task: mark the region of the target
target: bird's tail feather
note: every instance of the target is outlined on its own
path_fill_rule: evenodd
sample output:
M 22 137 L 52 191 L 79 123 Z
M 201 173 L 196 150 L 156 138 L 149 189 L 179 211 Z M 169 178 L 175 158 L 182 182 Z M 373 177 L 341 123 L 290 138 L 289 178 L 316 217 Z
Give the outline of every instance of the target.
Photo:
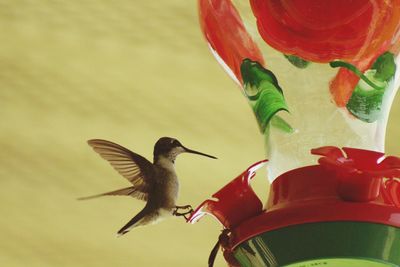
M 124 188 L 108 192 L 95 195 L 84 197 L 78 198 L 78 200 L 86 200 L 95 198 L 103 196 L 128 196 L 133 192 L 135 191 L 134 187 L 126 187 L 128 188 Z
M 144 220 L 145 215 L 149 215 L 146 207 L 143 209 L 135 216 L 125 225 L 117 232 L 118 236 L 121 236 L 125 234 L 130 231 L 131 228 L 135 227 L 140 225 L 140 222 L 143 218 Z

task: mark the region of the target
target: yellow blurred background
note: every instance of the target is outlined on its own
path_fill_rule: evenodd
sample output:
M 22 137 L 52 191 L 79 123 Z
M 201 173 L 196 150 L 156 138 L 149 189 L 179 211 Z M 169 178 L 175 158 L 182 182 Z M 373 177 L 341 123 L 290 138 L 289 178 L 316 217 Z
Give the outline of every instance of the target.
M 197 205 L 254 162 L 264 158 L 264 145 L 251 111 L 238 89 L 213 59 L 199 30 L 195 1 L 170 0 L 158 1 L 121 0 L 117 1 L 66 1 L 0 0 L 0 103 L 1 107 L 0 156 L 0 230 L 0 266 L 206 266 L 208 255 L 219 234 L 220 226 L 209 217 L 194 225 L 189 225 L 179 218 L 173 218 L 154 226 L 138 228 L 120 238 L 116 238 L 116 231 L 140 210 L 144 203 L 135 199 L 124 197 L 111 197 L 82 202 L 75 198 L 129 186 L 128 182 L 117 173 L 87 146 L 86 139 L 103 138 L 117 142 L 150 159 L 155 141 L 162 136 L 176 137 L 186 146 L 219 157 L 217 161 L 189 154 L 180 156 L 176 165 L 181 184 L 180 204 Z M 388 129 L 387 150 L 389 154 L 400 154 L 399 97 L 394 104 Z M 266 179 L 260 175 L 256 184 L 257 193 L 266 196 Z M 220 255 L 215 266 L 225 266 Z

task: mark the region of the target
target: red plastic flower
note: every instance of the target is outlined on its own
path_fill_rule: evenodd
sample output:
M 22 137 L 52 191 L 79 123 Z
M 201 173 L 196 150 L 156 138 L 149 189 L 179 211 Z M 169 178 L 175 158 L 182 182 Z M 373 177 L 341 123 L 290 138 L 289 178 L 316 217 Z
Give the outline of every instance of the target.
M 386 189 L 381 187 L 383 178 L 387 178 L 392 179 L 396 177 L 400 177 L 400 158 L 392 156 L 385 157 L 383 153 L 373 151 L 351 148 L 343 148 L 343 150 L 336 147 L 328 146 L 311 150 L 312 154 L 324 156 L 317 160 L 320 164 L 328 169 L 336 171 L 338 180 L 338 192 L 341 197 L 346 200 L 357 201 L 369 201 L 377 198 L 381 190 Z
M 257 215 L 262 212 L 262 204 L 260 200 L 253 191 L 250 185 L 250 181 L 255 175 L 257 170 L 266 164 L 267 160 L 263 160 L 252 165 L 236 178 L 211 196 L 216 199 L 209 199 L 200 204 L 192 214 L 188 220 L 188 222 L 193 223 L 197 222 L 202 217 L 207 214 L 214 216 L 226 229 L 231 229 L 246 219 Z

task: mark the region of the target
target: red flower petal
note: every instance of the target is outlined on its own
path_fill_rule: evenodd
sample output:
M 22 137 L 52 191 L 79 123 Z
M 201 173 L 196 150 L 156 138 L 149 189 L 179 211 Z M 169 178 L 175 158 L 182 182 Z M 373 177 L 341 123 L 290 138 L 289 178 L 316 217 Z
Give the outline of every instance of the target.
M 200 204 L 192 214 L 188 220 L 188 222 L 193 223 L 197 222 L 202 217 L 207 214 L 213 215 L 225 228 L 230 229 L 246 219 L 259 214 L 262 210 L 262 204 L 260 200 L 251 188 L 250 183 L 251 178 L 254 177 L 256 171 L 260 168 L 265 165 L 267 161 L 263 160 L 254 164 L 237 177 L 214 194 L 212 196 L 215 200 L 211 200 L 209 199 Z
M 400 158 L 393 156 L 387 156 L 379 165 L 379 167 L 383 169 L 395 168 L 399 168 L 400 170 Z
M 231 71 L 239 82 L 242 83 L 242 78 L 240 72 L 240 66 L 244 58 L 248 58 L 254 61 L 258 61 L 260 64 L 264 64 L 262 54 L 258 47 L 246 30 L 241 18 L 238 12 L 230 0 L 199 0 L 199 10 L 201 29 L 210 46 L 229 68 L 227 71 Z
M 349 100 L 355 88 L 359 81 L 359 77 L 352 72 L 344 68 L 340 68 L 334 79 L 329 83 L 330 90 L 333 100 L 338 107 L 345 107 Z
M 250 0 L 253 12 L 256 17 L 259 31 L 264 40 L 271 46 L 285 54 L 290 54 L 298 56 L 306 60 L 317 62 L 329 62 L 335 59 L 339 59 L 347 61 L 352 61 L 360 59 L 365 55 L 375 54 L 384 42 L 391 39 L 400 22 L 400 1 L 370 0 L 355 0 L 351 1 L 345 0 L 325 1 L 322 5 L 320 0 Z
M 400 182 L 392 179 L 393 180 L 389 180 L 385 183 L 386 189 L 390 198 L 390 199 L 395 206 L 400 207 Z
M 384 155 L 384 153 L 368 150 L 344 147 L 343 150 L 347 155 L 347 159 L 352 159 L 356 168 L 362 171 L 365 170 L 378 170 L 378 160 L 382 158 Z
M 321 147 L 313 149 L 311 151 L 312 154 L 317 155 L 325 156 L 331 159 L 338 160 L 336 159 L 344 157 L 342 150 L 337 147 L 333 146 L 323 146 L 325 147 Z

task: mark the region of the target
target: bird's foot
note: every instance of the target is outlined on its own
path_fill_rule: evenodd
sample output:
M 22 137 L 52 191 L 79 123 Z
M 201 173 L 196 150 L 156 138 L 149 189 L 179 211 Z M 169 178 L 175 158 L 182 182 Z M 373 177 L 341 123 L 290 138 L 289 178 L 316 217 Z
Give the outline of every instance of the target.
M 175 206 L 174 215 L 177 214 L 182 214 L 180 213 L 178 213 L 178 210 L 189 210 L 187 211 L 182 213 L 183 214 L 185 214 L 192 213 L 193 211 L 193 209 L 191 205 L 185 205 L 183 206 Z
M 188 221 L 192 212 L 193 211 L 187 211 L 189 212 L 181 213 L 176 213 L 173 215 L 178 216 L 182 216 L 184 217 L 186 221 Z
M 176 209 L 188 209 L 193 210 L 192 206 L 190 205 L 185 205 L 183 206 L 175 206 Z
M 183 216 L 186 220 L 186 222 L 194 210 L 193 209 L 191 205 L 186 205 L 184 206 L 176 206 L 172 214 L 175 216 Z M 188 211 L 184 212 L 177 212 L 182 209 L 185 210 L 189 209 Z

